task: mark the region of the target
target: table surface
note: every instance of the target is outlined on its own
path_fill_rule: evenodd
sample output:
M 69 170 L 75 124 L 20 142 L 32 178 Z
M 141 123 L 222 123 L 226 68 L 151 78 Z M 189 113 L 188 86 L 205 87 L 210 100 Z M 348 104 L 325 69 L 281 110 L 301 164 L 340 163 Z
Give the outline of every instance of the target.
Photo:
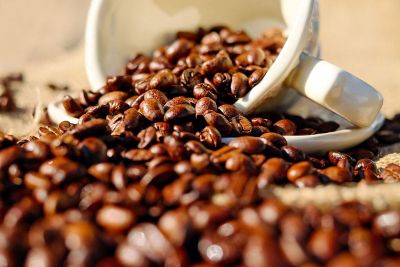
M 34 1 L 18 0 L 0 0 L 0 75 L 13 71 L 24 71 L 29 84 L 24 90 L 17 92 L 17 104 L 26 108 L 15 114 L 0 114 L 0 130 L 21 134 L 27 131 L 27 121 L 30 117 L 31 108 L 39 102 L 36 95 L 40 90 L 40 101 L 44 105 L 61 93 L 43 89 L 43 85 L 50 81 L 69 84 L 75 90 L 87 87 L 87 81 L 85 76 L 83 56 L 83 38 L 85 19 L 90 0 L 71 1 L 67 0 L 38 0 Z M 355 74 L 377 88 L 385 97 L 383 111 L 388 117 L 400 111 L 398 94 L 400 90 L 400 17 L 398 13 L 400 6 L 400 0 L 320 0 L 322 57 L 327 60 L 340 66 Z

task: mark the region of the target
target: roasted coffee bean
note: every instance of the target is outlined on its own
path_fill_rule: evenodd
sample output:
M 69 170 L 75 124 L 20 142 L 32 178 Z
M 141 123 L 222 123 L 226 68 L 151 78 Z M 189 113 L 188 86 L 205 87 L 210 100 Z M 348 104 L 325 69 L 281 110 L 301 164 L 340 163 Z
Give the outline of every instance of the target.
M 39 172 L 44 175 L 51 177 L 53 183 L 57 185 L 62 183 L 67 182 L 81 178 L 84 173 L 84 171 L 81 166 L 77 163 L 66 158 L 59 157 L 57 158 L 51 159 L 42 163 L 39 169 Z
M 332 166 L 322 170 L 322 174 L 323 174 L 326 176 L 333 182 L 339 183 L 350 182 L 352 178 L 350 171 L 346 169 L 340 167 Z
M 162 106 L 159 101 L 155 99 L 149 98 L 151 99 L 143 100 L 141 103 L 139 108 L 139 112 L 147 119 L 152 122 L 159 121 L 163 119 L 164 113 Z
M 136 95 L 129 98 L 125 101 L 129 106 L 136 109 L 137 110 L 139 109 L 140 105 L 141 101 L 142 102 L 144 98 L 144 94 L 140 94 L 142 95 Z
M 150 88 L 163 89 L 165 89 L 172 85 L 176 85 L 177 83 L 178 82 L 176 77 L 170 70 L 164 69 L 165 70 L 161 70 L 152 78 L 151 79 L 149 84 Z
M 294 183 L 297 187 L 301 188 L 310 187 L 315 187 L 321 184 L 321 182 L 318 176 L 316 175 L 310 174 L 301 177 L 295 180 Z
M 287 119 L 283 119 L 276 122 L 272 127 L 273 130 L 282 135 L 294 135 L 296 132 L 297 128 L 295 124 L 291 121 Z
M 286 178 L 286 174 L 288 169 L 290 166 L 290 164 L 284 160 L 280 158 L 269 158 L 261 167 L 261 171 L 257 178 L 258 182 L 258 187 L 261 188 L 265 188 L 267 185 L 272 184 L 278 182 L 278 183 L 283 181 L 282 180 Z
M 149 71 L 149 68 L 150 58 L 145 55 L 141 54 L 138 54 L 133 58 L 129 60 L 125 67 L 125 73 L 128 74 L 132 74 L 130 75 L 137 73 L 145 73 Z
M 141 117 L 141 115 L 136 108 L 129 108 L 124 112 L 124 116 L 123 121 L 126 129 L 132 130 L 136 129 L 139 125 Z
M 17 160 L 21 158 L 22 158 L 23 152 L 22 154 L 22 149 L 18 146 L 13 146 L 0 150 L 0 170 L 7 168 L 9 166 Z
M 190 227 L 191 229 L 189 217 L 187 211 L 183 208 L 169 211 L 163 214 L 158 223 L 160 229 L 175 247 L 180 247 L 183 245 L 187 238 L 190 233 Z
M 74 117 L 78 117 L 82 115 L 84 112 L 84 111 L 80 104 L 74 99 L 70 96 L 65 96 L 62 102 L 65 110 L 68 114 Z
M 109 182 L 111 173 L 114 167 L 114 164 L 106 162 L 102 162 L 104 163 L 99 163 L 91 165 L 89 169 L 88 168 L 88 173 L 94 177 L 100 180 L 105 182 Z
M 342 224 L 347 225 L 351 227 L 361 226 L 366 224 L 370 221 L 372 217 L 372 213 L 371 209 L 367 206 L 360 203 L 354 202 L 348 202 L 337 206 L 332 210 L 332 214 L 336 220 Z
M 215 89 L 210 85 L 206 83 L 198 83 L 200 84 L 195 85 L 193 89 L 193 94 L 196 99 L 200 99 L 206 97 L 208 97 L 215 101 L 216 99 L 217 101 L 217 97 Z
M 281 135 L 276 133 L 271 132 L 261 135 L 260 137 L 268 141 L 278 148 L 282 148 L 282 147 L 287 145 L 287 142 L 285 138 Z
M 226 118 L 231 119 L 239 115 L 242 115 L 234 105 L 227 104 L 223 104 L 218 107 L 218 111 L 220 111 Z
M 151 99 L 156 99 L 162 106 L 166 104 L 168 100 L 167 96 L 162 92 L 156 89 L 151 89 L 147 91 L 146 91 L 143 96 L 144 100 Z
M 161 188 L 167 184 L 168 184 L 176 177 L 176 173 L 174 171 L 174 165 L 170 163 L 166 163 L 149 169 L 148 171 L 143 177 L 141 181 L 141 183 L 146 185 L 150 185 L 150 184 L 155 186 Z
M 248 83 L 251 88 L 258 84 L 262 79 L 264 76 L 266 72 L 266 70 L 264 69 L 258 69 L 254 71 L 253 71 L 249 77 L 248 79 Z
M 187 55 L 190 51 L 190 50 L 193 46 L 194 45 L 192 41 L 182 38 L 175 40 L 172 44 L 168 46 L 165 52 L 165 55 L 170 62 L 176 62 L 178 59 L 183 57 Z
M 91 136 L 100 136 L 102 135 L 110 132 L 110 129 L 106 120 L 102 119 L 92 119 L 92 120 L 79 124 L 73 129 L 71 130 L 71 134 L 75 137 L 81 139 Z
M 231 119 L 231 123 L 236 133 L 240 134 L 238 135 L 243 135 L 250 134 L 253 132 L 253 128 L 251 123 L 245 116 L 241 115 L 237 115 Z
M 101 162 L 106 160 L 107 156 L 107 146 L 99 139 L 94 137 L 90 137 L 85 139 L 79 143 L 78 147 L 81 153 L 82 158 L 83 158 L 85 163 L 87 163 L 91 164 Z
M 171 136 L 166 136 L 164 139 L 164 143 L 166 147 L 168 154 L 171 158 L 173 160 L 182 160 L 186 155 L 186 149 L 183 143 L 176 139 L 175 137 Z
M 287 173 L 287 177 L 289 181 L 294 182 L 298 179 L 304 176 L 311 174 L 313 170 L 311 163 L 307 161 L 304 161 L 293 164 L 290 168 L 289 168 Z
M 374 218 L 373 222 L 373 226 L 376 231 L 384 237 L 391 237 L 396 238 L 400 237 L 400 211 L 396 210 L 392 210 L 394 211 L 384 211 Z
M 136 220 L 136 216 L 131 210 L 124 208 L 112 205 L 106 205 L 99 210 L 96 215 L 96 220 L 99 225 L 103 227 L 108 231 L 115 232 L 122 232 L 128 229 Z
M 195 108 L 196 115 L 203 115 L 207 110 L 216 111 L 217 111 L 217 105 L 215 101 L 209 97 L 203 97 L 197 101 Z
M 178 121 L 187 120 L 191 118 L 195 115 L 195 108 L 188 104 L 180 104 L 173 106 L 167 110 L 164 116 L 164 120 L 168 122 L 174 122 Z
M 138 145 L 138 148 L 147 148 L 156 141 L 157 136 L 157 132 L 155 128 L 153 126 L 149 126 L 138 133 L 137 137 L 138 137 L 140 141 Z
M 208 75 L 210 75 L 219 72 L 227 72 L 233 65 L 233 63 L 228 54 L 223 50 L 222 50 L 218 52 L 218 53 L 215 57 L 209 60 L 204 62 L 201 66 L 201 70 L 203 74 Z
M 316 129 L 319 133 L 323 133 L 332 132 L 336 131 L 339 127 L 340 125 L 338 123 L 331 121 L 326 121 L 328 122 L 324 122 L 319 125 L 318 126 Z
M 180 77 L 180 84 L 185 87 L 189 89 L 193 89 L 196 85 L 202 83 L 203 81 L 201 73 L 199 72 L 195 69 L 192 69 L 188 68 L 190 69 L 185 69 L 182 73 Z
M 295 147 L 287 145 L 282 147 L 281 147 L 284 157 L 291 161 L 296 162 L 304 160 L 306 158 L 305 153 Z
M 197 99 L 193 98 L 186 97 L 182 96 L 177 96 L 179 97 L 175 97 L 167 102 L 164 106 L 164 110 L 165 108 L 166 110 L 173 106 L 180 104 L 185 104 L 196 105 L 197 101 Z
M 213 77 L 212 82 L 214 86 L 220 90 L 227 91 L 229 90 L 232 79 L 231 75 L 228 73 L 216 73 Z
M 370 266 L 374 264 L 380 258 L 381 258 L 384 253 L 384 244 L 380 238 L 376 235 L 367 229 L 359 227 L 355 227 L 349 232 L 348 243 L 349 248 L 350 252 L 360 260 L 364 262 L 366 266 Z
M 265 150 L 265 145 L 262 140 L 256 137 L 248 136 L 242 136 L 244 137 L 239 137 L 232 140 L 229 144 L 229 146 L 240 149 L 242 152 L 250 154 L 256 154 L 261 153 Z
M 240 55 L 235 59 L 235 63 L 240 66 L 245 67 L 250 65 L 254 65 L 263 66 L 264 64 L 265 59 L 265 55 L 264 51 L 260 48 L 259 47 L 255 47 L 249 51 L 244 53 Z
M 132 149 L 122 154 L 122 157 L 128 160 L 135 162 L 149 161 L 150 160 L 153 158 L 153 154 L 147 150 L 145 149 Z
M 215 147 L 213 148 L 219 147 L 220 143 L 221 145 L 222 138 L 221 134 L 218 130 L 218 129 L 212 126 L 207 126 L 205 127 L 204 127 L 200 134 L 200 141 L 210 147 Z
M 212 126 L 219 130 L 219 131 L 223 136 L 227 136 L 231 133 L 233 129 L 231 125 L 227 119 L 222 115 L 214 111 L 208 111 L 203 115 L 205 120 L 209 126 Z
M 106 104 L 107 103 L 111 101 L 118 100 L 124 101 L 128 98 L 128 94 L 126 92 L 120 91 L 113 91 L 106 94 L 105 94 L 99 98 L 98 103 L 100 105 Z
M 337 239 L 337 232 L 333 229 L 329 229 L 321 228 L 315 230 L 312 234 L 308 243 L 308 248 L 312 255 L 320 260 L 325 262 L 333 258 L 339 249 L 339 243 Z
M 132 77 L 129 75 L 120 75 L 118 76 L 112 76 L 108 78 L 107 79 L 106 83 L 105 88 L 107 92 L 116 91 L 118 90 L 126 92 L 132 89 Z
M 247 76 L 244 74 L 239 72 L 232 74 L 232 80 L 230 88 L 230 92 L 237 98 L 240 98 L 246 95 L 249 89 L 248 80 Z

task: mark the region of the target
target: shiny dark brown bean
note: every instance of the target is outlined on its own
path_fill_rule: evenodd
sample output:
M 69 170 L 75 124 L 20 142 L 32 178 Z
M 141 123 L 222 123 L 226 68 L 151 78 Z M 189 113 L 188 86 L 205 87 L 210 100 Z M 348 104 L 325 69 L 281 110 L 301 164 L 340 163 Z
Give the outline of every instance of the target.
M 282 147 L 281 148 L 284 157 L 291 161 L 296 162 L 300 161 L 305 160 L 306 156 L 305 156 L 304 152 L 303 152 L 297 148 L 292 146 L 287 145 Z
M 272 184 L 278 182 L 282 182 L 282 180 L 286 178 L 286 175 L 287 171 L 290 166 L 290 164 L 284 160 L 280 158 L 269 158 L 261 167 L 261 171 L 257 178 L 258 182 L 258 187 L 260 188 L 264 188 L 270 184 Z
M 155 128 L 153 126 L 149 126 L 138 133 L 137 138 L 138 136 L 139 140 L 138 148 L 147 148 L 156 141 L 157 136 L 157 132 Z
M 90 166 L 88 170 L 88 173 L 94 177 L 100 180 L 105 182 L 109 182 L 111 173 L 114 167 L 114 164 L 106 162 L 102 162 L 104 163 L 98 163 Z
M 187 239 L 190 232 L 189 232 L 191 227 L 189 217 L 187 211 L 183 208 L 179 209 L 173 210 L 167 212 L 163 214 L 158 223 L 159 228 L 170 241 L 173 245 L 177 247 L 181 247 Z
M 235 59 L 235 63 L 241 67 L 245 67 L 250 65 L 254 65 L 263 66 L 264 64 L 265 59 L 265 55 L 264 51 L 260 48 L 256 47 L 240 55 Z
M 98 104 L 101 105 L 105 104 L 111 101 L 118 100 L 124 101 L 128 98 L 128 94 L 126 92 L 120 91 L 114 91 L 110 92 L 101 96 L 98 101 Z
M 298 179 L 306 175 L 309 175 L 313 170 L 311 163 L 307 161 L 304 161 L 293 164 L 290 168 L 289 168 L 287 173 L 287 177 L 289 181 L 294 182 Z
M 188 68 L 190 69 L 185 69 L 182 73 L 180 77 L 180 84 L 185 87 L 189 89 L 193 89 L 197 84 L 199 84 L 203 82 L 203 79 L 201 73 L 194 69 L 192 69 Z
M 196 85 L 195 85 L 193 89 L 193 94 L 196 99 L 200 99 L 206 97 L 208 97 L 215 101 L 217 100 L 217 97 L 215 89 L 210 85 L 206 83 L 200 83 Z
M 58 184 L 62 183 L 66 181 L 73 180 L 81 178 L 84 173 L 84 171 L 81 166 L 77 163 L 66 158 L 60 157 L 43 162 L 38 170 L 41 174 L 49 176 L 54 184 Z
M 241 115 L 237 115 L 231 119 L 231 123 L 236 133 L 240 135 L 248 135 L 252 133 L 253 132 L 253 128 L 251 123 L 245 116 Z
M 228 73 L 216 73 L 213 77 L 212 82 L 215 87 L 220 90 L 227 91 L 229 90 L 232 79 L 231 75 Z
M 248 82 L 250 87 L 254 87 L 256 85 L 261 81 L 264 76 L 266 72 L 266 70 L 264 69 L 258 69 L 254 71 L 253 71 L 250 76 L 249 75 Z
M 165 51 L 165 55 L 170 62 L 175 62 L 180 58 L 185 56 L 189 54 L 190 50 L 193 46 L 194 44 L 193 42 L 183 38 L 178 38 L 180 39 L 175 40 L 172 44 L 167 47 Z
M 256 137 L 248 136 L 244 136 L 242 137 L 234 138 L 229 144 L 229 146 L 240 149 L 242 152 L 250 154 L 258 154 L 263 152 L 265 148 L 265 145 L 261 139 Z
M 141 117 L 141 115 L 137 110 L 136 108 L 129 108 L 124 112 L 124 116 L 123 121 L 126 129 L 130 129 L 131 130 L 136 129 L 139 125 Z
M 287 145 L 287 141 L 286 140 L 282 135 L 276 133 L 268 132 L 270 133 L 266 133 L 260 136 L 261 138 L 265 139 L 271 143 L 278 148 L 280 148 Z
M 218 147 L 221 143 L 222 139 L 221 133 L 218 130 L 218 129 L 212 126 L 208 126 L 204 127 L 200 134 L 200 141 L 210 147 L 214 147 L 214 148 Z
M 321 184 L 321 182 L 318 176 L 317 175 L 309 174 L 311 175 L 306 175 L 299 178 L 294 181 L 294 183 L 297 187 L 302 188 L 311 187 L 315 187 Z
M 231 133 L 233 129 L 231 125 L 227 119 L 223 115 L 218 113 L 214 111 L 208 111 L 203 115 L 205 120 L 209 126 L 212 126 L 219 130 L 219 131 L 223 136 L 227 136 Z
M 172 85 L 176 85 L 178 82 L 176 76 L 169 70 L 165 69 L 160 71 L 151 79 L 149 84 L 150 88 L 161 89 L 165 89 Z
M 249 90 L 248 79 L 248 78 L 245 74 L 238 72 L 237 72 L 232 75 L 232 80 L 230 88 L 230 92 L 237 98 L 239 98 L 245 96 Z
M 323 174 L 329 178 L 332 182 L 340 183 L 349 182 L 352 180 L 352 176 L 349 170 L 339 167 L 333 166 L 322 170 L 322 174 Z
M 208 75 L 213 74 L 219 72 L 227 72 L 233 65 L 232 61 L 229 56 L 225 51 L 221 50 L 214 58 L 209 60 L 205 62 L 201 65 L 201 70 L 203 74 Z
M 74 99 L 70 96 L 65 96 L 62 102 L 65 110 L 68 114 L 74 117 L 78 117 L 82 115 L 84 112 L 84 111 L 80 104 Z
M 239 115 L 242 115 L 237 108 L 233 105 L 227 104 L 223 104 L 218 107 L 218 109 L 226 118 L 231 119 Z
M 208 97 L 203 97 L 197 101 L 195 108 L 196 115 L 202 115 L 208 110 L 217 111 L 217 107 L 218 109 L 216 102 L 212 99 Z
M 164 112 L 162 106 L 158 100 L 154 99 L 146 99 L 148 100 L 143 100 L 140 105 L 139 112 L 148 120 L 153 122 L 162 120 L 164 116 Z
M 97 138 L 93 137 L 90 137 L 85 139 L 79 143 L 78 148 L 85 163 L 91 164 L 100 162 L 105 161 L 107 157 L 106 152 L 107 154 L 107 147 L 104 143 L 104 142 Z
M 132 149 L 122 154 L 123 158 L 135 162 L 148 161 L 152 159 L 154 155 L 147 150 L 145 149 Z
M 81 139 L 91 136 L 100 136 L 102 135 L 110 132 L 110 129 L 106 120 L 102 119 L 92 119 L 92 120 L 79 124 L 73 129 L 71 130 L 71 134 L 75 137 Z
M 185 157 L 187 152 L 185 147 L 183 143 L 172 136 L 166 136 L 164 139 L 164 143 L 166 147 L 168 153 L 172 160 L 181 160 Z
M 276 122 L 272 127 L 273 130 L 282 135 L 293 135 L 296 133 L 297 127 L 293 122 L 287 119 L 283 119 Z
M 185 104 L 180 104 L 173 106 L 167 110 L 164 116 L 164 120 L 168 122 L 180 121 L 189 119 L 194 117 L 195 113 L 195 107 L 194 109 L 191 105 Z

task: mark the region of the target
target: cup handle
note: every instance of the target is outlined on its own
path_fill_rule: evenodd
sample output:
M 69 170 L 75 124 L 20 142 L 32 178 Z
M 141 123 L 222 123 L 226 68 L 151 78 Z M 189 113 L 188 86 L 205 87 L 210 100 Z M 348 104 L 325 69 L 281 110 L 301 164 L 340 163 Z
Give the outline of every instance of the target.
M 300 62 L 296 68 L 291 72 L 285 82 L 285 86 L 295 89 L 303 95 L 346 119 L 355 125 L 361 127 L 367 127 L 374 121 L 382 106 L 383 102 L 383 98 L 381 94 L 368 84 L 346 71 L 330 63 L 303 53 L 300 58 Z

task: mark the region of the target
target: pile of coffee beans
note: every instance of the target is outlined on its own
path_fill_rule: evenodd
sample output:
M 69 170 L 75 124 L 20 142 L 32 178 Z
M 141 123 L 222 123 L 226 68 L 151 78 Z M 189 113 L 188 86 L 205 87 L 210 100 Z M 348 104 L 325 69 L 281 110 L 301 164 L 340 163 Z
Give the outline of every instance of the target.
M 321 133 L 337 130 L 337 123 L 273 112 L 259 115 L 245 116 L 232 104 L 260 80 L 251 80 L 254 73 L 264 74 L 284 43 L 284 38 L 278 30 L 266 31 L 260 39 L 251 40 L 244 32 L 237 32 L 224 27 L 215 27 L 207 31 L 201 29 L 197 33 L 180 32 L 172 44 L 155 51 L 152 57 L 140 55 L 129 61 L 124 75 L 109 78 L 106 85 L 97 92 L 83 90 L 78 98 L 66 97 L 63 104 L 69 114 L 80 119 L 77 125 L 64 121 L 57 126 L 46 125 L 39 128 L 38 135 L 19 140 L 12 136 L 0 133 L 0 266 L 99 266 L 145 267 L 158 266 L 326 266 L 397 266 L 399 259 L 400 211 L 388 211 L 379 215 L 360 203 L 348 203 L 324 213 L 313 207 L 302 210 L 292 209 L 265 193 L 270 186 L 291 184 L 298 187 L 311 187 L 331 183 L 341 184 L 349 182 L 378 183 L 396 175 L 397 165 L 380 174 L 373 160 L 380 145 L 398 142 L 400 115 L 388 121 L 377 135 L 347 152 L 331 152 L 321 156 L 307 155 L 295 147 L 288 145 L 284 135 Z M 222 143 L 222 137 L 237 137 L 228 143 Z

